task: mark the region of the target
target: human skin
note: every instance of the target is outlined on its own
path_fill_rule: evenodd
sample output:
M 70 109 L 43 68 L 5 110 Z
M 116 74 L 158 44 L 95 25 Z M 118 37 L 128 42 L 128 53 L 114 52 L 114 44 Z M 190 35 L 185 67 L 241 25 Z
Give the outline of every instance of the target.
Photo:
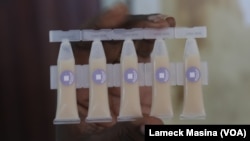
M 119 113 L 121 95 L 120 94 L 120 87 L 115 87 L 113 88 L 108 88 L 108 93 L 110 105 L 111 114 L 113 119 L 112 122 L 104 123 L 86 123 L 85 119 L 87 115 L 89 103 L 89 89 L 77 89 L 77 99 L 78 109 L 81 120 L 81 124 L 71 125 L 58 125 L 57 130 L 57 140 L 64 141 L 68 140 L 72 141 L 76 140 L 93 141 L 134 141 L 132 140 L 140 141 L 144 141 L 144 124 L 164 124 L 159 118 L 149 116 L 152 100 L 152 87 L 140 87 L 140 99 L 143 116 L 143 118 L 137 120 L 132 122 L 117 122 L 117 117 Z M 175 19 L 162 14 L 142 15 L 129 15 L 126 5 L 122 4 L 118 4 L 110 9 L 100 14 L 100 15 L 86 23 L 83 27 L 84 29 L 123 28 L 160 28 L 175 27 Z M 112 64 L 120 62 L 120 55 L 122 47 L 123 41 L 103 41 L 104 51 L 105 51 L 107 63 Z M 88 64 L 91 45 L 91 42 L 76 42 L 72 43 L 76 64 Z M 138 62 L 143 63 L 150 61 L 150 54 L 153 48 L 154 40 L 134 40 L 136 50 L 138 57 Z

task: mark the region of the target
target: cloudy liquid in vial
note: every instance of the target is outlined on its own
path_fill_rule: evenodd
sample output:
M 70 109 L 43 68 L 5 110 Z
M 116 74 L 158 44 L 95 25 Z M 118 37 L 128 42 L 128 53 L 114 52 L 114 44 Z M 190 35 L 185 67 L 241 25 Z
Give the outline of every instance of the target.
M 167 49 L 163 40 L 159 39 L 155 40 L 155 45 L 153 50 L 151 54 L 151 61 L 153 65 L 153 69 L 154 75 L 152 81 L 153 79 L 153 85 L 152 102 L 151 111 L 150 115 L 155 117 L 167 119 L 172 118 L 173 114 L 171 97 L 170 90 L 170 84 L 169 80 L 170 76 L 170 69 L 168 54 Z
M 197 45 L 195 39 L 187 39 L 186 43 L 184 56 L 185 66 L 185 75 L 184 92 L 184 96 L 183 111 L 181 115 L 181 118 L 186 118 L 190 119 L 194 118 L 203 119 L 205 116 L 205 112 L 203 98 L 202 86 L 201 77 L 200 57 Z
M 75 71 L 75 62 L 71 47 L 69 42 L 67 41 L 63 41 L 60 48 L 58 60 L 57 64 L 58 70 L 58 89 L 57 94 L 58 92 L 57 99 L 57 105 L 56 116 L 54 120 L 54 124 L 67 124 L 80 123 L 80 119 L 78 114 L 76 94 L 75 77 L 74 79 Z
M 121 96 L 120 109 L 118 119 L 118 121 L 127 121 L 134 120 L 137 118 L 142 117 L 140 102 L 139 86 L 138 81 L 138 60 L 133 42 L 132 40 L 125 40 L 122 51 L 121 58 Z
M 161 118 L 172 118 L 173 115 L 171 97 L 170 90 L 169 78 L 165 78 L 168 77 L 169 77 L 170 74 L 168 69 L 169 67 L 168 57 L 166 56 L 160 56 L 153 58 L 153 63 L 154 75 L 153 84 L 152 103 L 151 111 L 150 115 L 153 116 L 155 116 Z
M 113 120 L 112 119 L 109 107 L 109 103 L 107 86 L 106 77 L 106 59 L 102 44 L 100 41 L 94 41 L 92 45 L 92 47 L 89 60 L 89 71 L 90 73 L 89 78 L 90 82 L 89 95 L 89 107 L 88 114 L 86 120 L 86 122 L 110 122 Z

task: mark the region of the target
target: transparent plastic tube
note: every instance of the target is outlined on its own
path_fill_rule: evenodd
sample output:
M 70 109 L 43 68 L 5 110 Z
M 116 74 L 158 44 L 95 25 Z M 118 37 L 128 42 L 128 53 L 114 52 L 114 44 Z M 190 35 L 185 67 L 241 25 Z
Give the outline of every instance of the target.
M 171 99 L 170 86 L 170 67 L 169 58 L 166 45 L 165 46 L 164 40 L 158 38 L 155 42 L 153 50 L 151 54 L 151 62 L 153 65 L 153 81 L 152 86 L 153 90 L 152 97 L 152 104 L 151 111 L 150 115 L 153 116 L 164 119 L 169 119 L 173 117 L 172 103 Z
M 68 40 L 63 40 L 61 44 L 57 64 L 58 62 L 58 86 L 57 105 L 56 116 L 54 120 L 54 124 L 67 124 L 80 123 L 80 119 L 78 114 L 76 94 L 75 77 L 74 79 L 75 73 L 75 62 L 71 46 Z
M 201 65 L 199 52 L 197 44 L 195 39 L 194 38 L 190 38 L 186 40 L 184 55 L 184 67 L 185 73 L 184 94 L 184 99 L 183 110 L 181 115 L 181 119 L 204 119 L 205 117 L 205 111 L 203 99 L 202 85 L 201 76 Z
M 142 117 L 142 115 L 140 103 L 139 86 L 138 81 L 138 61 L 134 45 L 132 40 L 128 39 L 127 38 L 124 42 L 121 55 L 121 101 L 119 114 L 118 119 L 118 121 L 129 121 L 134 120 L 137 118 Z
M 86 122 L 110 122 L 113 120 L 112 119 L 109 107 L 109 103 L 107 85 L 106 64 L 106 59 L 105 55 L 101 41 L 97 40 L 95 40 L 92 44 L 89 61 L 89 74 L 90 72 L 89 78 L 90 82 L 89 93 L 89 105 L 88 114 L 86 120 Z

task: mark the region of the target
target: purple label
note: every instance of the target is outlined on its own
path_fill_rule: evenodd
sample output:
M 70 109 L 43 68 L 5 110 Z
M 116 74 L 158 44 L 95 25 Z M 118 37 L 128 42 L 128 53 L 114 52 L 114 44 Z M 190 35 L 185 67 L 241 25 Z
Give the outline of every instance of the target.
M 138 77 L 137 72 L 135 69 L 131 68 L 130 68 L 126 70 L 124 74 L 124 78 L 127 83 L 131 83 L 132 84 L 136 82 Z
M 189 67 L 186 72 L 186 77 L 189 82 L 197 82 L 200 78 L 200 71 L 197 67 L 191 66 L 193 67 Z
M 100 69 L 96 69 L 93 73 L 92 76 L 92 81 L 93 79 L 94 83 L 99 84 L 103 84 L 106 80 L 106 74 L 104 70 Z
M 168 81 L 169 79 L 169 72 L 167 68 L 161 67 L 162 68 L 158 68 L 155 74 L 157 76 L 155 76 L 157 81 L 161 83 L 164 83 Z
M 60 76 L 60 80 L 63 85 L 68 86 L 72 84 L 73 84 L 74 80 L 74 76 L 73 72 L 69 71 L 70 70 L 66 70 L 62 72 Z

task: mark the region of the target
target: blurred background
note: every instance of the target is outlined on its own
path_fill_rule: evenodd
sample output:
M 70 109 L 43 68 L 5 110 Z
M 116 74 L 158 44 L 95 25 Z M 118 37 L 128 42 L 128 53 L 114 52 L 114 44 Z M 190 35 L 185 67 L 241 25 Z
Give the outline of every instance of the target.
M 1 129 L 1 140 L 8 141 L 19 141 L 23 140 L 28 141 L 51 141 L 55 140 L 55 128 L 53 121 L 55 115 L 56 103 L 56 91 L 50 90 L 49 79 L 49 65 L 56 65 L 59 44 L 55 43 L 49 43 L 48 36 L 49 30 L 58 30 L 79 29 L 84 22 L 97 15 L 100 11 L 109 7 L 120 0 L 76 0 L 72 1 L 62 0 L 28 0 L 24 1 L 10 0 L 0 0 L 0 15 L 1 19 L 0 26 L 0 62 L 1 66 L 0 73 L 0 103 L 0 107 L 2 112 L 0 117 Z M 208 62 L 209 81 L 209 85 L 203 86 L 205 105 L 207 117 L 205 120 L 180 120 L 179 116 L 182 110 L 183 96 L 183 87 L 179 86 L 173 87 L 172 92 L 174 111 L 174 119 L 165 122 L 168 124 L 250 124 L 250 64 L 249 66 L 250 52 L 249 42 L 250 36 L 250 0 L 177 0 L 156 0 L 152 1 L 134 0 L 121 0 L 129 5 L 131 14 L 144 14 L 161 13 L 176 17 L 177 26 L 191 27 L 196 26 L 207 26 L 208 33 L 208 37 L 203 39 L 197 39 L 200 51 L 202 61 Z M 166 39 L 171 61 L 176 62 L 182 61 L 185 40 L 179 39 Z

